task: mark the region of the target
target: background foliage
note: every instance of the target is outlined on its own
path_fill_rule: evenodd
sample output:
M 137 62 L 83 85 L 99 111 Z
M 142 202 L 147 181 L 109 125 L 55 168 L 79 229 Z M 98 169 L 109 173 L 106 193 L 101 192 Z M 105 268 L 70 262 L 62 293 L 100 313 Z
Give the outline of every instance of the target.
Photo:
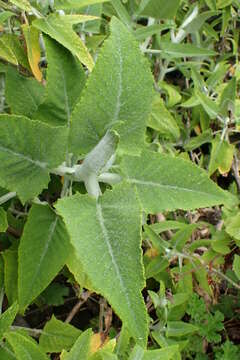
M 169 359 L 240 359 L 239 313 L 240 279 L 239 151 L 240 111 L 239 89 L 240 71 L 238 54 L 240 5 L 238 0 L 171 0 L 40 0 L 2 0 L 0 4 L 0 283 L 0 359 L 17 359 L 105 360 L 112 359 L 146 360 Z

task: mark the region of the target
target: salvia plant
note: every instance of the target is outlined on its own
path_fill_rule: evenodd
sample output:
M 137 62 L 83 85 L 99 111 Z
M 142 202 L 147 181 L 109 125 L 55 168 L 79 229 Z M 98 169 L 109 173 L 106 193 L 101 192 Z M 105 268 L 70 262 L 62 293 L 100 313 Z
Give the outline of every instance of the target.
M 229 71 L 228 54 L 217 60 L 220 49 L 216 48 L 219 35 L 231 38 L 232 58 L 236 63 L 238 34 L 236 27 L 239 5 L 238 1 L 137 1 L 68 0 L 42 1 L 0 1 L 0 59 L 1 100 L 0 131 L 0 241 L 1 251 L 0 266 L 1 304 L 6 309 L 0 317 L 0 359 L 47 359 L 55 353 L 61 353 L 61 360 L 86 359 L 121 359 L 138 360 L 195 358 L 207 358 L 205 344 L 211 344 L 217 359 L 229 353 L 238 354 L 240 349 L 229 340 L 220 348 L 225 312 L 220 309 L 209 308 L 214 294 L 210 282 L 229 281 L 235 291 L 239 291 L 240 257 L 235 253 L 232 274 L 225 275 L 220 268 L 226 254 L 230 254 L 233 242 L 239 240 L 239 222 L 237 188 L 240 184 L 236 165 L 233 170 L 237 185 L 228 192 L 216 184 L 218 174 L 229 174 L 232 162 L 238 160 L 229 136 L 238 119 L 239 105 L 236 98 L 239 67 L 221 87 Z M 121 321 L 121 333 L 99 340 L 89 326 L 84 332 L 53 316 L 42 330 L 19 325 L 15 317 L 23 319 L 32 303 L 39 307 L 63 305 L 63 296 L 68 296 L 68 288 L 52 282 L 61 273 L 72 284 L 77 284 L 82 303 L 92 294 L 104 299 Z M 213 207 L 219 211 L 224 204 L 223 223 L 217 228 L 208 221 L 187 223 L 182 214 L 193 215 L 195 209 Z M 166 75 L 179 71 L 186 80 L 186 90 L 181 90 L 166 81 Z M 211 154 L 206 156 L 203 150 L 200 161 L 194 151 L 207 143 L 211 143 Z M 191 240 L 204 226 L 208 228 L 208 238 Z M 163 216 L 163 222 L 152 221 Z M 150 285 L 146 286 L 146 280 L 158 285 Z M 30 335 L 40 339 L 37 343 Z

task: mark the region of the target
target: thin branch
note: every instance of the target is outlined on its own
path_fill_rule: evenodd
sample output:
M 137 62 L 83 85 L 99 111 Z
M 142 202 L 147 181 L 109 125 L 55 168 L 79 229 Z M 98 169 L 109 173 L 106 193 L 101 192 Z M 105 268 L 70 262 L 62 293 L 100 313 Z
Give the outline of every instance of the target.
M 89 291 L 85 291 L 81 296 L 81 298 L 77 303 L 72 309 L 68 316 L 67 317 L 65 321 L 65 323 L 70 323 L 73 318 L 78 312 L 81 307 L 88 299 L 91 294 L 91 292 Z

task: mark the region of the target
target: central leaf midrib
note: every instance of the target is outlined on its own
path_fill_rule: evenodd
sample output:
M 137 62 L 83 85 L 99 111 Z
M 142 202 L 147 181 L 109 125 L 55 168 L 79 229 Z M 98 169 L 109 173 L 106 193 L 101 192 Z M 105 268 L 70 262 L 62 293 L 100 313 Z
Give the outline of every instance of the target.
M 43 169 L 46 169 L 48 164 L 47 163 L 36 160 L 33 159 L 28 156 L 25 155 L 17 152 L 13 150 L 6 147 L 3 147 L 1 144 L 0 146 L 0 150 L 3 150 L 1 151 L 6 152 L 15 156 L 18 157 L 22 158 L 22 159 L 32 163 L 33 164 Z
M 121 275 L 119 267 L 115 258 L 110 240 L 107 229 L 105 225 L 105 221 L 103 215 L 101 204 L 97 201 L 96 208 L 97 220 L 98 220 L 102 233 L 104 241 L 107 247 L 109 255 L 110 255 L 112 262 L 114 268 L 121 287 L 125 296 L 126 301 L 129 308 L 130 310 L 131 308 L 131 303 L 129 299 L 128 293 Z M 133 311 L 132 314 L 135 319 L 135 315 Z
M 153 181 L 146 181 L 133 178 L 128 178 L 127 180 L 128 182 L 133 184 L 146 186 L 157 187 L 161 187 L 165 189 L 175 190 L 179 191 L 183 191 L 192 193 L 196 193 L 200 195 L 209 195 L 209 192 L 206 192 L 200 191 L 196 189 L 185 188 L 180 186 L 165 184 L 158 183 Z M 210 193 L 211 195 L 211 192 Z

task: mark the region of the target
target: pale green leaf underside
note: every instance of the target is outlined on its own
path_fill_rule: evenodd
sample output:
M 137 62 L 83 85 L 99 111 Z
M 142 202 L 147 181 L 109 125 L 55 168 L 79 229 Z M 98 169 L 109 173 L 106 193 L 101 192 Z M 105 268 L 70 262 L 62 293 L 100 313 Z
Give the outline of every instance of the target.
M 6 337 L 13 349 L 17 360 L 49 360 L 49 358 L 44 353 L 38 345 L 33 340 L 29 339 L 25 336 L 17 332 L 10 332 L 6 334 Z
M 127 156 L 123 158 L 122 168 L 126 175 L 128 183 L 135 185 L 144 210 L 150 213 L 156 213 L 160 211 L 167 210 L 183 209 L 185 210 L 210 206 L 226 203 L 233 203 L 235 198 L 221 189 L 212 181 L 208 178 L 207 174 L 189 161 L 167 155 L 145 151 L 141 157 L 133 157 Z
M 21 310 L 24 310 L 49 284 L 58 273 L 64 265 L 67 259 L 70 248 L 69 238 L 63 222 L 54 212 L 54 211 L 47 206 L 39 205 L 33 205 L 29 213 L 27 222 L 24 229 L 19 248 L 19 257 L 18 261 L 19 265 L 19 277 L 18 286 L 19 302 Z
M 71 241 L 94 288 L 108 299 L 111 304 L 138 343 L 145 344 L 147 333 L 147 326 L 146 311 L 141 294 L 144 284 L 142 264 L 140 244 L 140 232 L 141 228 L 140 209 L 135 193 L 132 187 L 125 184 L 116 187 L 113 191 L 108 191 L 97 201 L 91 197 L 77 194 L 71 197 L 60 200 L 56 206 L 58 211 L 63 217 L 70 235 Z
M 44 39 L 46 50 L 48 64 L 47 73 L 47 80 L 45 100 L 40 106 L 34 116 L 35 118 L 54 125 L 70 125 L 70 117 L 74 106 L 79 97 L 85 82 L 85 75 L 81 65 L 73 56 L 69 51 L 49 37 L 45 36 Z
M 83 15 L 69 15 L 61 16 L 58 14 L 50 14 L 47 18 L 43 18 L 39 19 L 33 21 L 33 25 L 37 28 L 57 41 L 69 50 L 74 55 L 86 66 L 92 71 L 94 64 L 93 60 L 86 47 L 78 35 L 74 32 L 72 28 L 73 24 L 95 19 L 95 17 L 90 17 Z
M 37 121 L 32 121 L 22 116 L 6 115 L 0 115 L 0 186 L 12 191 L 16 191 L 23 203 L 27 200 L 39 194 L 45 186 L 47 187 L 49 180 L 49 170 L 59 165 L 65 160 L 66 146 L 66 130 L 64 127 L 58 128 L 51 127 Z
M 139 47 L 131 33 L 114 17 L 111 23 L 111 35 L 106 41 L 98 57 L 98 59 L 93 71 L 88 80 L 80 101 L 73 112 L 72 119 L 72 129 L 70 138 L 72 151 L 77 155 L 81 152 L 87 153 L 99 142 L 109 128 L 117 128 L 120 135 L 120 142 L 119 147 L 121 151 L 134 154 L 138 154 L 144 143 L 144 135 L 146 123 L 146 119 L 150 110 L 152 99 L 152 77 L 148 65 L 140 52 Z

